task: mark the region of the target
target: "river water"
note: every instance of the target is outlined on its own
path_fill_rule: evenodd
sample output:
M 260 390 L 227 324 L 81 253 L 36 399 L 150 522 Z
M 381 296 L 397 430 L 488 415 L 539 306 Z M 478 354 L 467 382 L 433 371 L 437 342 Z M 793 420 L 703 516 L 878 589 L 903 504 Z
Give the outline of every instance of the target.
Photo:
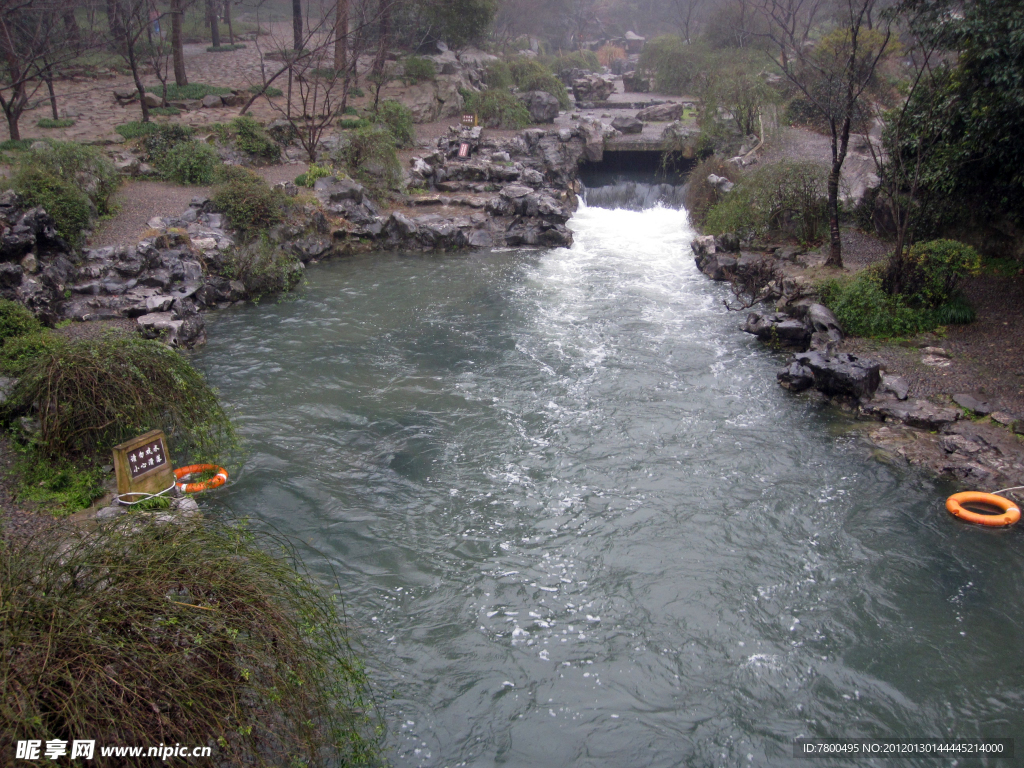
M 698 273 L 686 245 L 692 235 L 682 211 L 581 209 L 570 222 L 577 241 L 571 249 L 438 255 L 373 255 L 311 267 L 306 288 L 279 303 L 233 309 L 208 317 L 209 343 L 195 359 L 236 415 L 250 452 L 246 465 L 212 501 L 292 535 L 314 572 L 335 571 L 387 714 L 394 766 L 679 766 L 888 765 L 885 761 L 806 761 L 791 756 L 795 737 L 1012 737 L 1024 734 L 1023 540 L 1020 530 L 984 530 L 956 522 L 941 507 L 949 486 L 876 460 L 830 409 L 789 394 L 774 382 L 780 358 L 737 329 L 741 318 L 721 307 L 726 291 Z M 954 765 L 945 759 L 899 761 L 899 765 Z

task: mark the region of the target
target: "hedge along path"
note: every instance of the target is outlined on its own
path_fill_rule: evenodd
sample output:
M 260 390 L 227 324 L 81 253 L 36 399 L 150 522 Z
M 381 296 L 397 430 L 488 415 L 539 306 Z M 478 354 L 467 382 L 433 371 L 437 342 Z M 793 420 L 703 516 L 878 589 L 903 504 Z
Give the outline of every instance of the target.
M 149 220 L 158 216 L 178 216 L 187 209 L 193 196 L 210 197 L 212 187 L 203 186 L 184 186 L 162 181 L 140 180 L 127 180 L 115 194 L 113 201 L 118 210 L 114 216 L 100 222 L 95 231 L 88 239 L 88 247 L 98 247 L 123 245 L 134 246 L 146 235 Z M 308 170 L 308 166 L 304 163 L 269 166 L 251 169 L 266 180 L 271 186 L 277 182 L 291 181 Z

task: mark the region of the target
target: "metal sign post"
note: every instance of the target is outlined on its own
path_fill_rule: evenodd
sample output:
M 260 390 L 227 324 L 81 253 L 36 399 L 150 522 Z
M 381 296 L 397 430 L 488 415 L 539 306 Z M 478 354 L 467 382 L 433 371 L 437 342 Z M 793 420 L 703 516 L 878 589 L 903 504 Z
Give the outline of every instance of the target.
M 154 430 L 113 448 L 113 461 L 117 479 L 118 495 L 130 494 L 126 501 L 131 501 L 131 494 L 153 494 L 167 490 L 176 481 L 166 445 L 166 438 L 162 430 Z

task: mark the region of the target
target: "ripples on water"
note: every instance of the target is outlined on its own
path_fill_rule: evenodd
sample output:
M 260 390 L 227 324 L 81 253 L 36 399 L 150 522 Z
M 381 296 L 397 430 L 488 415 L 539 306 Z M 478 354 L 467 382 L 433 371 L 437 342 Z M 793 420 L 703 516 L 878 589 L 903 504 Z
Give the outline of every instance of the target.
M 955 522 L 940 507 L 948 488 L 873 460 L 864 446 L 844 435 L 829 411 L 783 392 L 774 381 L 777 357 L 737 330 L 739 317 L 722 309 L 723 290 L 696 272 L 684 212 L 658 208 L 642 212 L 588 208 L 573 217 L 576 245 L 570 250 L 429 256 L 372 256 L 311 267 L 308 286 L 292 300 L 210 316 L 208 345 L 196 358 L 231 406 L 253 453 L 234 484 L 217 499 L 232 511 L 265 521 L 305 542 L 313 569 L 336 568 L 350 614 L 363 633 L 378 688 L 396 695 L 386 701 L 395 766 L 768 766 L 810 764 L 792 757 L 792 739 L 806 737 L 1011 737 L 1022 734 L 1021 532 L 981 530 Z M 945 765 L 953 761 L 903 761 L 901 765 Z

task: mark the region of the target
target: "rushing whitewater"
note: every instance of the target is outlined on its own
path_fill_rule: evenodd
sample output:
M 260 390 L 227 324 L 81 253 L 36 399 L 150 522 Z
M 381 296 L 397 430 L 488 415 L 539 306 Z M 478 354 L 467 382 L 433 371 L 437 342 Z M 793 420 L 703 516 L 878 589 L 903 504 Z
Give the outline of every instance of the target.
M 737 328 L 740 318 L 722 308 L 723 288 L 699 275 L 686 245 L 692 237 L 684 211 L 658 207 L 636 211 L 583 207 L 572 220 L 573 248 L 446 255 L 374 255 L 312 267 L 305 290 L 277 304 L 233 310 L 213 316 L 199 363 L 236 413 L 251 453 L 236 482 L 217 498 L 228 509 L 294 536 L 313 571 L 338 583 L 383 699 L 396 766 L 804 766 L 791 755 L 795 737 L 1011 737 L 1024 731 L 1024 702 L 1015 660 L 1024 652 L 1021 532 L 980 531 L 958 524 L 941 510 L 946 488 L 921 475 L 876 462 L 829 409 L 783 392 L 774 381 L 779 359 Z M 951 761 L 906 759 L 900 765 L 952 765 Z

